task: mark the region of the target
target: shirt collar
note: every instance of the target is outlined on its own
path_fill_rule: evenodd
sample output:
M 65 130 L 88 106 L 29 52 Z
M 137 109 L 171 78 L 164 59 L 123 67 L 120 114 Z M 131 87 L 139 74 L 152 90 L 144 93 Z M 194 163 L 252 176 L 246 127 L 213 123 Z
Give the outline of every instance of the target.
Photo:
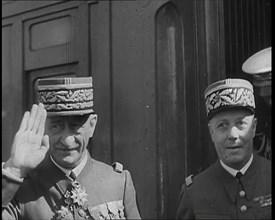
M 239 170 L 236 170 L 228 166 L 221 161 L 223 160 L 220 160 L 221 166 L 233 176 L 235 177 L 237 173 L 237 172 L 241 172 L 244 175 L 247 170 L 251 164 L 253 159 L 253 154 L 252 154 L 249 160 L 243 168 Z
M 84 154 L 85 154 L 83 159 L 82 160 L 79 165 L 78 165 L 73 169 L 72 170 L 66 169 L 57 164 L 54 160 L 50 154 L 50 157 L 52 161 L 60 170 L 64 172 L 66 176 L 69 176 L 70 172 L 73 171 L 76 177 L 80 174 L 87 162 L 88 157 L 87 156 L 87 150 L 85 150 Z

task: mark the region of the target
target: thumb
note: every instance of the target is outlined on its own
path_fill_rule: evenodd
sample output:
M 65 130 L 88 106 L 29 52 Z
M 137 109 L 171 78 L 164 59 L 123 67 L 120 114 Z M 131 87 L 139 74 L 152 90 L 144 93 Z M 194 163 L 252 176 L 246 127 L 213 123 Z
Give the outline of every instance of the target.
M 48 135 L 44 135 L 43 139 L 42 140 L 42 144 L 41 148 L 46 151 L 48 151 L 49 147 L 50 147 L 49 140 L 49 136 Z

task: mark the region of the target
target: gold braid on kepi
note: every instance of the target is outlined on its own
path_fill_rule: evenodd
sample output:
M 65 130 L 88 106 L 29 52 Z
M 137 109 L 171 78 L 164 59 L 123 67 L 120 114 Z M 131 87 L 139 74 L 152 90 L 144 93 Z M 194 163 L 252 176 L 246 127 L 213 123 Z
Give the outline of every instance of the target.
M 46 110 L 49 116 L 56 115 L 62 116 L 71 115 L 81 115 L 88 114 L 94 112 L 93 107 L 93 90 L 92 77 L 77 77 L 73 78 L 51 78 L 39 79 L 37 83 L 38 93 L 38 102 L 44 104 Z
M 253 115 L 255 111 L 255 104 L 254 93 L 252 84 L 248 81 L 243 79 L 224 79 L 226 80 L 221 80 L 213 83 L 207 87 L 204 94 L 206 107 L 207 116 L 209 120 L 216 114 L 219 112 L 235 108 L 241 108 L 250 111 Z

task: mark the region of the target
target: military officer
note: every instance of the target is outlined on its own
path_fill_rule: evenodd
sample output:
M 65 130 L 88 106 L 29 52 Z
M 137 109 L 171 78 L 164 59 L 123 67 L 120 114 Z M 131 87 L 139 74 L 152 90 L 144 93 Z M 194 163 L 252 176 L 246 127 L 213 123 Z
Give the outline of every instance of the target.
M 271 142 L 271 115 L 272 93 L 272 74 L 271 51 L 271 47 L 267 48 L 262 50 L 254 54 L 245 61 L 242 66 L 242 70 L 246 73 L 252 75 L 253 83 L 257 91 L 256 95 L 257 94 L 259 98 L 258 102 L 262 101 L 262 108 L 260 112 L 258 112 L 258 118 L 261 118 L 261 124 L 258 124 L 256 134 L 254 140 L 254 147 L 257 153 L 271 160 L 272 155 Z
M 68 219 L 140 219 L 140 215 L 137 207 L 135 190 L 130 173 L 122 168 L 122 164 L 116 163 L 112 166 L 107 165 L 92 158 L 86 148 L 89 140 L 93 135 L 97 121 L 97 116 L 93 110 L 93 90 L 91 77 L 62 78 L 40 79 L 38 83 L 38 89 L 39 105 L 34 104 L 30 112 L 25 112 L 19 129 L 14 138 L 11 150 L 11 156 L 2 166 L 2 219 Z
M 263 157 L 261 157 L 253 152 L 253 138 L 256 130 L 257 120 L 254 115 L 255 107 L 255 103 L 252 86 L 248 81 L 241 79 L 226 79 L 214 83 L 208 86 L 205 92 L 205 98 L 209 131 L 219 159 L 207 169 L 196 176 L 190 176 L 186 178 L 186 182 L 183 186 L 181 194 L 181 199 L 177 214 L 177 219 L 271 219 L 271 162 Z

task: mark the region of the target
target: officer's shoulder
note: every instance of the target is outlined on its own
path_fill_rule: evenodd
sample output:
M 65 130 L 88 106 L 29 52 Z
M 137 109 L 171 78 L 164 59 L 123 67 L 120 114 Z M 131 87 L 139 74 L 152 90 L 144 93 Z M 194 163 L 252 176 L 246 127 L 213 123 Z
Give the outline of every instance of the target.
M 122 164 L 118 162 L 114 162 L 111 166 L 112 166 L 114 171 L 118 173 L 122 173 L 123 171 L 123 165 Z
M 194 175 L 193 174 L 189 175 L 189 176 L 185 178 L 185 186 L 188 187 L 192 185 L 193 183 Z
M 97 167 L 97 169 L 101 170 L 102 173 L 105 169 L 106 172 L 110 172 L 121 173 L 125 170 L 123 170 L 123 166 L 122 164 L 118 162 L 114 162 L 114 163 L 110 165 L 106 163 L 93 159 L 93 167 Z

